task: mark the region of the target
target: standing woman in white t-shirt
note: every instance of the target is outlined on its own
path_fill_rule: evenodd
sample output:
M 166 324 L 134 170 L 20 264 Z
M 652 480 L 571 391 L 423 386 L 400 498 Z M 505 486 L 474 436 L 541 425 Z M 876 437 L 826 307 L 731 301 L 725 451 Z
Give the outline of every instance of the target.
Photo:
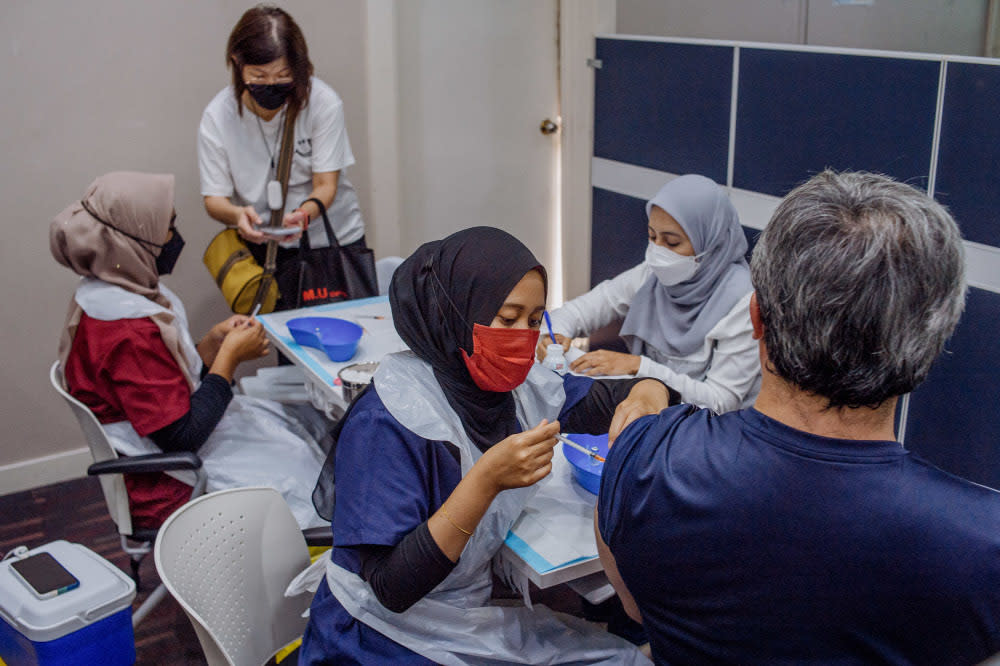
M 680 400 L 721 413 L 752 405 L 761 384 L 758 344 L 753 338 L 748 305 L 752 289 L 746 257 L 747 245 L 735 208 L 719 185 L 705 176 L 689 174 L 672 179 L 646 204 L 648 244 L 644 262 L 601 284 L 551 313 L 552 330 L 567 349 L 572 337 L 584 335 L 624 317 L 620 333 L 631 353 L 596 349 L 573 361 L 571 370 L 591 375 L 631 375 L 658 378 L 682 395 Z M 537 352 L 544 358 L 544 335 Z
M 206 210 L 213 219 L 236 228 L 257 260 L 263 266 L 268 236 L 258 228 L 271 216 L 267 200 L 267 182 L 275 180 L 286 113 L 297 111 L 293 157 L 283 215 L 283 227 L 307 227 L 312 248 L 329 246 L 316 199 L 324 203 L 339 245 L 352 250 L 365 249 L 364 226 L 355 190 L 341 171 L 355 162 L 345 127 L 343 105 L 338 93 L 314 76 L 303 33 L 288 13 L 277 7 L 260 5 L 246 11 L 231 32 L 227 46 L 227 63 L 232 72 L 232 83 L 217 94 L 204 110 L 198 134 L 198 149 L 201 189 Z M 277 255 L 278 275 L 282 274 L 281 266 L 296 259 L 299 235 L 284 238 Z M 293 308 L 296 303 L 278 301 L 277 309 Z

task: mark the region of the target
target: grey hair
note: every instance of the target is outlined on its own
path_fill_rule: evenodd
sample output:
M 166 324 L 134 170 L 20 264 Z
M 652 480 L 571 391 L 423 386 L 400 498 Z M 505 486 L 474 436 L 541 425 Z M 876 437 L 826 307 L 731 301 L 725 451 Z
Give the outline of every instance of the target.
M 764 329 L 764 339 L 771 370 L 806 392 L 826 398 L 828 408 L 878 406 L 888 399 L 909 392 L 924 380 L 964 310 L 966 288 L 962 237 L 948 210 L 921 191 L 882 175 L 861 172 L 837 173 L 826 170 L 790 192 L 778 207 L 754 249 L 750 268 Z

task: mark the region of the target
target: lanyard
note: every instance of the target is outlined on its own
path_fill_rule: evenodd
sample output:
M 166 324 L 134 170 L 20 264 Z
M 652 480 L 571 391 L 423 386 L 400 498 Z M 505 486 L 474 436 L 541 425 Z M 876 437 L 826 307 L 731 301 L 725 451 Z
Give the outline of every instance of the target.
M 260 132 L 261 136 L 270 159 L 270 168 L 273 173 L 276 168 L 275 159 L 275 153 L 283 136 L 285 122 L 281 122 L 281 128 L 276 134 L 273 148 L 268 144 L 260 117 L 253 110 L 249 111 L 255 116 L 256 123 Z M 287 107 L 282 109 L 282 119 L 286 112 Z

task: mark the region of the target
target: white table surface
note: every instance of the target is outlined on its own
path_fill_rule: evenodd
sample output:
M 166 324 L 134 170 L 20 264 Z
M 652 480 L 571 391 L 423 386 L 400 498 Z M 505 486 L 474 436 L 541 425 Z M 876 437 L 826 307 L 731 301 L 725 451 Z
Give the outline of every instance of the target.
M 540 589 L 566 582 L 590 601 L 596 603 L 614 594 L 604 575 L 597 553 L 593 530 L 593 511 L 596 497 L 575 483 L 571 477 L 571 467 L 563 455 L 559 444 L 554 459 L 552 474 L 512 527 L 500 554 Z M 278 349 L 304 370 L 314 405 L 335 418 L 342 414 L 347 405 L 336 377 L 341 368 L 354 363 L 379 360 L 385 355 L 407 349 L 393 327 L 387 296 L 369 298 L 279 312 L 258 316 L 266 333 Z M 293 340 L 286 325 L 289 320 L 306 316 L 330 316 L 354 321 L 365 329 L 357 351 L 349 361 L 332 362 L 322 350 L 301 346 Z M 557 503 L 549 500 L 555 495 L 563 499 Z
M 387 296 L 374 297 L 278 312 L 258 316 L 269 338 L 277 348 L 305 372 L 308 390 L 314 406 L 333 418 L 339 418 L 348 405 L 337 379 L 338 370 L 351 364 L 368 361 L 377 361 L 389 354 L 408 349 L 394 329 Z M 365 330 L 357 350 L 351 359 L 341 362 L 331 361 L 323 350 L 303 346 L 295 342 L 288 330 L 286 323 L 295 317 L 331 316 L 355 322 Z

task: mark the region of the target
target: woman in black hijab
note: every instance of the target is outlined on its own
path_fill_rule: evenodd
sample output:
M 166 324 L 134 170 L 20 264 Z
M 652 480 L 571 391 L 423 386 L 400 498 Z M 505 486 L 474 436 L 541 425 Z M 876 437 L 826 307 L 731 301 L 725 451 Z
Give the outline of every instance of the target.
M 546 299 L 546 271 L 523 244 L 502 230 L 478 226 L 421 246 L 394 274 L 389 296 L 396 329 L 412 351 L 391 355 L 381 362 L 371 387 L 346 414 L 336 449 L 336 501 L 332 515 L 334 547 L 313 605 L 300 657 L 301 663 L 511 663 L 541 661 L 548 663 L 643 663 L 631 645 L 582 621 L 559 619 L 546 609 L 490 607 L 490 562 L 538 481 L 550 473 L 556 432 L 616 433 L 637 416 L 658 412 L 674 400 L 666 386 L 655 380 L 604 380 L 558 375 L 534 363 L 534 351 Z

